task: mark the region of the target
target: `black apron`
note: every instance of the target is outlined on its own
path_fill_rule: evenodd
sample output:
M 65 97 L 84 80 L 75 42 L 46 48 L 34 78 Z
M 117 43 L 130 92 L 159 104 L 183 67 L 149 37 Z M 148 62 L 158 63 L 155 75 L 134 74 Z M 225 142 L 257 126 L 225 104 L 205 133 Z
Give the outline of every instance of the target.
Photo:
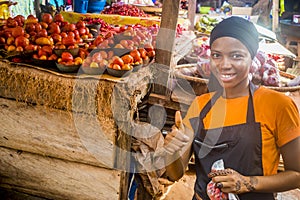
M 235 170 L 245 176 L 259 176 L 263 175 L 262 160 L 262 149 L 261 130 L 260 123 L 255 122 L 253 99 L 252 97 L 255 89 L 254 85 L 250 84 L 250 94 L 248 100 L 248 106 L 246 124 L 241 124 L 206 130 L 204 129 L 203 120 L 211 108 L 220 96 L 222 92 L 216 92 L 209 102 L 205 105 L 198 117 L 190 119 L 191 124 L 195 132 L 195 137 L 193 143 L 196 167 L 196 173 L 197 177 L 194 190 L 203 200 L 208 200 L 210 199 L 206 193 L 206 187 L 210 180 L 207 175 L 211 170 L 213 163 L 218 160 L 223 159 L 225 168 L 230 168 Z M 273 193 L 256 193 L 252 192 L 238 195 L 241 200 L 274 200 L 274 196 Z M 194 200 L 197 198 L 194 195 Z

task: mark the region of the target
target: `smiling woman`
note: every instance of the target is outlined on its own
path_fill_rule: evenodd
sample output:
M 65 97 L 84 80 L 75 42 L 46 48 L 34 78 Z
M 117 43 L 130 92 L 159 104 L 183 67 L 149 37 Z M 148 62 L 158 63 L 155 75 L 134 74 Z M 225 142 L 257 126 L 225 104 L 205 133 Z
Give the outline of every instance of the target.
M 216 26 L 211 33 L 210 41 L 211 53 L 210 57 L 212 77 L 209 82 L 213 80 L 218 86 L 216 91 L 209 87 L 209 92 L 195 98 L 187 112 L 184 119 L 175 114 L 175 124 L 171 132 L 166 135 L 164 147 L 167 153 L 165 156 L 167 175 L 170 180 L 174 181 L 182 177 L 192 151 L 195 157 L 195 163 L 196 177 L 193 200 L 201 199 L 206 200 L 212 199 L 210 195 L 218 196 L 222 193 L 227 195 L 227 199 L 258 199 L 275 200 L 274 195 L 278 192 L 299 188 L 300 166 L 299 158 L 291 155 L 300 155 L 300 121 L 298 109 L 293 101 L 287 96 L 264 87 L 257 87 L 252 84 L 248 76 L 252 61 L 258 51 L 258 32 L 252 23 L 240 17 L 230 17 L 225 19 Z M 284 163 L 285 171 L 277 173 L 281 153 Z M 211 174 L 216 162 L 224 162 L 224 167 L 218 167 L 217 172 Z M 236 198 L 230 198 L 230 194 L 234 194 Z

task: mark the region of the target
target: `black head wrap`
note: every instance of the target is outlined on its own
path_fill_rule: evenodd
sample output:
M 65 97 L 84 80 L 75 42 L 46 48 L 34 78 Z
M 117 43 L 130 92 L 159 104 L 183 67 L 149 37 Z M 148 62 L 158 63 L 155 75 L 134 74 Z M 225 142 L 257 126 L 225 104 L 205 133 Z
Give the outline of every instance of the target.
M 259 45 L 258 33 L 253 23 L 241 17 L 233 16 L 223 20 L 218 24 L 216 26 L 212 31 L 210 35 L 210 46 L 211 46 L 213 42 L 217 39 L 221 37 L 232 37 L 236 39 L 237 39 L 244 44 L 249 51 L 251 55 L 252 59 L 253 59 L 257 52 Z

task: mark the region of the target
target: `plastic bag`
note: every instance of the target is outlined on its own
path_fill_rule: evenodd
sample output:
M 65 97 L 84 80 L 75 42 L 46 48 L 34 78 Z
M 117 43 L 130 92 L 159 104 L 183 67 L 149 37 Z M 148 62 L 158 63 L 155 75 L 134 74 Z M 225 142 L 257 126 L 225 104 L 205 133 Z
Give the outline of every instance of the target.
M 211 181 L 210 181 L 207 186 L 207 194 L 211 200 L 239 200 L 238 196 L 235 195 L 230 193 L 229 194 L 227 193 L 222 192 L 221 189 L 220 189 L 216 186 L 217 184 Z M 214 162 L 211 168 L 211 171 L 224 170 L 224 163 L 222 159 L 221 159 Z

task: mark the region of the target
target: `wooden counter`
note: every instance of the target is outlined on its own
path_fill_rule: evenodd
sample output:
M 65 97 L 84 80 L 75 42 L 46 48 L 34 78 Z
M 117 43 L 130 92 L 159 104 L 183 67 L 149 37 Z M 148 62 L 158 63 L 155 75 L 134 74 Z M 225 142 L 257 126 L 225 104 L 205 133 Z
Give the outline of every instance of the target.
M 0 147 L 0 187 L 50 199 L 117 199 L 127 199 L 128 185 L 127 173 L 130 166 L 130 138 L 126 131 L 132 121 L 131 111 L 138 101 L 146 95 L 151 77 L 150 71 L 146 68 L 125 78 L 114 78 L 110 76 L 89 76 L 77 74 L 62 74 L 55 71 L 29 65 L 12 63 L 5 61 L 0 61 L 0 116 L 1 120 Z

